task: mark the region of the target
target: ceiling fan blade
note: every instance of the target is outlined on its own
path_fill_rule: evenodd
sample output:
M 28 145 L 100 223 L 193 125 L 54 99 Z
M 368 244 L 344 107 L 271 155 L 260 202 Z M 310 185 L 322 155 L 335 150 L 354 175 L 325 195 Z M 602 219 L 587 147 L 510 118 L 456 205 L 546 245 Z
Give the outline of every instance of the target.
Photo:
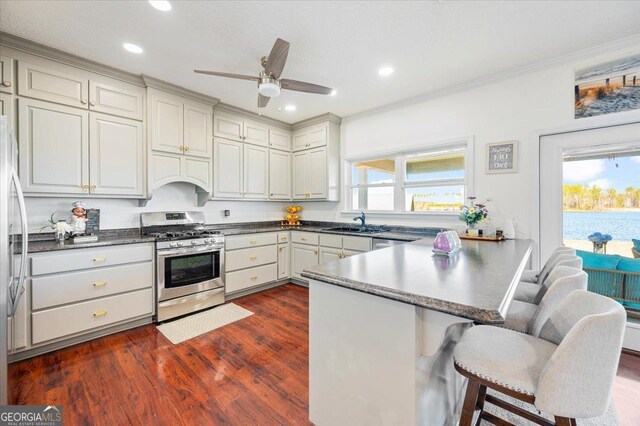
M 240 74 L 228 73 L 211 71 L 201 70 L 194 70 L 195 73 L 205 74 L 209 75 L 225 77 L 232 78 L 247 80 L 255 81 L 259 81 L 259 78 L 255 76 L 244 75 Z
M 266 74 L 271 76 L 277 79 L 279 78 L 284 68 L 287 59 L 290 43 L 282 39 L 278 38 L 275 43 L 268 57 L 267 62 L 265 69 Z
M 259 94 L 258 99 L 258 108 L 262 108 L 266 107 L 270 99 L 271 98 Z
M 285 79 L 281 79 L 280 82 L 282 88 L 284 89 L 297 91 L 311 93 L 328 95 L 332 93 L 333 89 L 323 86 L 315 84 L 303 82 L 295 80 Z

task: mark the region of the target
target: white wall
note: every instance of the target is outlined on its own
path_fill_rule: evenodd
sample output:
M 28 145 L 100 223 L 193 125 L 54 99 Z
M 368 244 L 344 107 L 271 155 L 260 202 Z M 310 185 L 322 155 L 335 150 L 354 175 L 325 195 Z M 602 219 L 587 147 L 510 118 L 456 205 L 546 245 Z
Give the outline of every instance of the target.
M 203 207 L 197 207 L 197 197 L 193 185 L 186 183 L 173 183 L 162 187 L 154 191 L 153 197 L 145 207 L 138 207 L 138 200 L 108 199 L 82 199 L 88 208 L 101 208 L 101 229 L 139 227 L 139 213 L 147 211 L 182 210 L 204 211 L 207 223 L 215 223 L 278 220 L 283 218 L 286 203 L 276 202 L 210 201 Z M 30 232 L 38 232 L 41 227 L 46 225 L 51 213 L 56 212 L 56 219 L 70 219 L 71 204 L 79 198 L 46 198 L 26 197 L 26 203 Z M 231 210 L 231 216 L 225 218 L 222 212 L 226 209 Z

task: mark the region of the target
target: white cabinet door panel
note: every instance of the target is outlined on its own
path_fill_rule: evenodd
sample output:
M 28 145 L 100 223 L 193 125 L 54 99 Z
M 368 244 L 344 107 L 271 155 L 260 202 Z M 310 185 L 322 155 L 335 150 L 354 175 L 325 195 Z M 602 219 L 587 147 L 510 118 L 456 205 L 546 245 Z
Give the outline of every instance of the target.
M 133 85 L 121 86 L 117 86 L 92 80 L 89 84 L 90 96 L 90 110 L 138 120 L 143 120 L 144 93 L 144 89 Z
M 4 56 L 0 56 L 0 92 L 10 93 L 14 93 L 15 87 L 15 82 L 13 70 L 14 59 Z
M 24 96 L 82 108 L 88 108 L 88 92 L 89 78 L 80 70 L 75 70 L 73 74 L 60 71 L 59 70 L 19 61 L 18 66 L 18 94 Z
M 140 121 L 91 112 L 90 117 L 90 161 L 89 165 L 90 173 L 90 193 L 95 194 L 133 196 L 142 196 L 144 192 L 144 150 L 143 125 Z
M 306 130 L 304 131 L 299 131 L 294 133 L 293 136 L 293 151 L 297 151 L 305 149 L 307 149 L 309 144 L 309 134 Z
M 238 198 L 242 197 L 243 189 L 242 176 L 243 160 L 243 144 L 223 139 L 217 138 L 214 141 L 214 197 L 229 197 Z
M 243 121 L 239 118 L 216 114 L 214 116 L 214 136 L 240 142 L 242 141 L 243 133 Z
M 197 105 L 186 103 L 184 105 L 184 143 L 187 155 L 200 157 L 211 158 L 212 146 L 212 137 L 211 126 L 212 108 L 205 105 Z
M 183 163 L 182 170 L 181 172 L 183 177 L 188 179 L 191 182 L 199 186 L 207 192 L 211 192 L 211 172 L 210 168 L 211 162 L 208 160 L 192 158 L 187 157 L 182 159 Z
M 149 167 L 151 168 L 151 181 L 150 188 L 155 189 L 168 183 L 172 182 L 179 181 L 181 176 L 181 158 L 179 157 L 168 154 L 157 153 L 153 152 L 151 156 Z
M 272 150 L 269 151 L 269 198 L 274 199 L 282 199 L 287 200 L 291 198 L 291 154 L 287 152 Z
M 320 250 L 320 256 L 319 263 L 322 264 L 332 261 L 341 259 L 342 251 L 341 249 L 321 247 Z
M 184 144 L 183 125 L 183 104 L 180 98 L 160 92 L 150 91 L 151 102 L 151 116 L 149 121 L 151 145 L 153 150 L 182 154 L 182 148 Z
M 243 141 L 252 144 L 267 147 L 269 143 L 269 130 L 266 126 L 259 123 L 248 120 L 244 120 L 244 128 Z
M 245 144 L 243 148 L 243 162 L 244 198 L 263 199 L 267 199 L 269 195 L 268 181 L 269 177 L 268 172 L 268 149 L 266 148 Z
M 313 148 L 327 145 L 327 129 L 325 125 L 320 125 L 311 129 L 310 128 L 308 144 L 309 142 L 309 148 Z
M 305 199 L 307 192 L 307 182 L 309 178 L 308 156 L 306 152 L 296 152 L 293 154 L 292 167 L 292 190 L 294 199 Z
M 290 243 L 280 244 L 278 246 L 278 263 L 277 261 L 278 269 L 278 280 L 290 278 L 291 274 L 291 254 Z
M 8 117 L 12 127 L 11 131 L 15 134 L 17 134 L 16 121 L 15 122 L 16 116 L 14 111 L 15 107 L 15 100 L 13 96 L 9 94 L 4 93 L 0 93 L 0 115 L 4 115 Z
M 302 244 L 294 244 L 292 246 L 292 270 L 293 268 L 292 276 L 306 281 L 306 278 L 301 277 L 303 270 L 311 266 L 318 265 L 319 256 L 318 248 L 314 246 L 310 246 Z
M 277 267 L 276 263 L 248 269 L 231 272 L 226 274 L 225 290 L 225 294 L 229 294 L 249 288 L 275 281 L 277 280 Z
M 291 134 L 285 130 L 275 129 L 269 129 L 269 144 L 270 148 L 282 150 L 287 151 L 291 151 Z
M 309 198 L 327 198 L 327 160 L 326 147 L 308 150 L 309 180 L 307 184 L 307 191 L 310 195 Z
M 89 177 L 89 144 L 88 111 L 36 100 L 21 98 L 19 102 L 20 119 L 19 124 L 20 176 L 24 192 L 49 193 L 80 194 L 88 193 Z

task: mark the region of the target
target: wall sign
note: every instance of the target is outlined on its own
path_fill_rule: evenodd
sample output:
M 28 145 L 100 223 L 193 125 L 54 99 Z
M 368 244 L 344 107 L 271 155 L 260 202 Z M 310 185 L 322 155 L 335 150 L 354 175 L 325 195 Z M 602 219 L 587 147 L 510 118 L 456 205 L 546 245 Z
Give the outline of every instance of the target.
M 499 143 L 487 144 L 486 174 L 501 173 L 510 173 L 517 172 L 518 141 L 509 141 Z

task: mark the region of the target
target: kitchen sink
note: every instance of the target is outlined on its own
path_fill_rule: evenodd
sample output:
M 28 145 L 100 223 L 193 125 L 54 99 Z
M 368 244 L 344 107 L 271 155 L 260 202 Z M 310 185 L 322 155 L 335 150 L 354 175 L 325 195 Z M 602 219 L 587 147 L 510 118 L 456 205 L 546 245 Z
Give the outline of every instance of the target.
M 345 232 L 360 233 L 365 234 L 376 233 L 385 232 L 385 230 L 366 228 L 343 227 L 335 227 L 331 228 L 326 228 L 323 230 L 328 231 Z

